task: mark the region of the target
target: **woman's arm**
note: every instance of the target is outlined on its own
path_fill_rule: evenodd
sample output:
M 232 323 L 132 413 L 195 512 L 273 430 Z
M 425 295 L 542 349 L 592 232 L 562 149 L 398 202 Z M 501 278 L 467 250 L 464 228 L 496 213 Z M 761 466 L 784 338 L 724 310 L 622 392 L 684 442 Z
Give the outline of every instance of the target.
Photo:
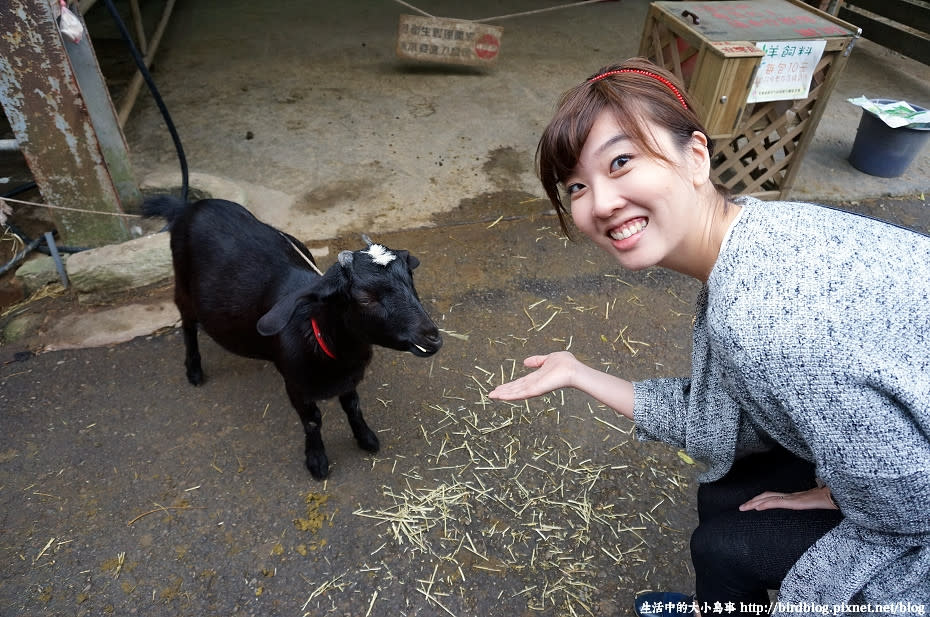
M 546 355 L 529 357 L 524 361 L 524 365 L 537 370 L 514 381 L 499 386 L 489 393 L 488 397 L 503 400 L 516 400 L 534 397 L 562 388 L 571 387 L 584 392 L 628 418 L 633 420 L 633 386 L 631 382 L 594 369 L 577 360 L 570 352 L 563 351 Z

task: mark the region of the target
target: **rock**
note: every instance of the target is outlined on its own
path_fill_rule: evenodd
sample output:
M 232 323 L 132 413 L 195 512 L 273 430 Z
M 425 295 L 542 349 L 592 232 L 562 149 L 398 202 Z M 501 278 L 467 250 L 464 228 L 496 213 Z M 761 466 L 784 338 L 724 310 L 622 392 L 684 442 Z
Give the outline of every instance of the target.
M 51 324 L 44 338 L 50 342 L 44 344 L 43 351 L 52 351 L 106 346 L 125 342 L 139 336 L 144 336 L 162 329 L 176 326 L 181 319 L 173 300 L 167 299 L 143 303 L 136 303 L 101 309 L 90 309 L 86 312 L 65 315 Z
M 71 255 L 67 264 L 68 275 L 71 283 L 78 296 L 78 301 L 83 304 L 109 304 L 140 288 L 171 283 L 173 272 L 169 244 L 169 234 L 158 233 L 119 244 L 105 246 Z
M 248 198 L 242 187 L 230 180 L 219 176 L 196 172 L 191 172 L 188 179 L 190 192 L 197 194 L 197 198 L 207 198 L 211 197 L 220 198 L 236 202 L 248 207 Z M 147 195 L 176 190 L 181 184 L 180 174 L 172 173 L 153 174 L 143 179 L 140 188 Z
M 61 281 L 54 261 L 51 256 L 36 254 L 25 261 L 15 272 L 15 277 L 23 286 L 23 292 L 27 298 L 46 285 Z M 62 262 L 67 266 L 68 254 L 61 254 Z
M 17 343 L 21 340 L 26 338 L 35 332 L 42 322 L 42 316 L 35 313 L 27 312 L 22 314 L 15 316 L 0 330 L 0 338 L 4 344 L 10 344 Z

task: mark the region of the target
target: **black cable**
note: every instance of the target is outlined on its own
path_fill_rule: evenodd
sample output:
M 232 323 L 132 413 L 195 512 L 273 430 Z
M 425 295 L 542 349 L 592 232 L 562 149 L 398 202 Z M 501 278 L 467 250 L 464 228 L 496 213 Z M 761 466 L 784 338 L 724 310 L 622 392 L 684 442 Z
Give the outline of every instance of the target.
M 33 189 L 37 188 L 37 182 L 30 182 L 20 186 L 13 189 L 6 193 L 1 197 L 5 198 L 11 198 L 15 196 Z
M 148 70 L 142 57 L 118 12 L 114 6 L 111 0 L 104 1 L 132 55 L 134 60 L 160 111 L 174 143 L 181 169 L 182 180 L 181 199 L 186 203 L 188 199 L 188 189 L 189 183 L 187 162 L 180 139 L 166 106 Z
M 36 249 L 38 245 L 44 242 L 44 237 L 41 236 L 35 239 L 34 239 L 26 244 L 24 249 L 12 257 L 12 259 L 4 265 L 0 267 L 0 275 L 4 274 L 13 268 L 28 255 L 31 251 Z
M 19 237 L 22 242 L 27 245 L 32 243 L 30 236 L 13 222 L 8 221 L 5 226 L 10 232 Z M 90 250 L 85 247 L 74 247 L 58 245 L 56 242 L 56 247 L 60 253 L 75 253 Z M 51 252 L 44 242 L 34 247 L 37 251 L 47 255 Z M 57 237 L 57 230 L 52 229 L 52 233 Z M 42 235 L 38 238 L 42 239 Z

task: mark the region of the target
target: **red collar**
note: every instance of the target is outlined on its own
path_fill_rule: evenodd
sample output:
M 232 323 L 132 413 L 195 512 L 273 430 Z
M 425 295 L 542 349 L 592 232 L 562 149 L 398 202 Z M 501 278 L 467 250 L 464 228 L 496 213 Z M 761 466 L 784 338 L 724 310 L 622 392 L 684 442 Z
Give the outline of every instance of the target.
M 311 318 L 311 323 L 313 331 L 315 337 L 317 342 L 324 353 L 332 359 L 336 359 L 336 356 L 332 352 L 327 346 L 324 341 L 322 337 L 320 329 L 315 319 L 316 318 Z

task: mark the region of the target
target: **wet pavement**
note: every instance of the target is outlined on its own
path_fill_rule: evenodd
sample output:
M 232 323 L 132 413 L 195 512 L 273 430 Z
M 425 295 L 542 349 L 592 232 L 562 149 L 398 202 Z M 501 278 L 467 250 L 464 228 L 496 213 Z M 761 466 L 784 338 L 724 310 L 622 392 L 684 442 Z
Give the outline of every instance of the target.
M 541 201 L 523 203 L 521 214 L 501 219 L 492 212 L 461 212 L 433 229 L 394 233 L 375 238 L 393 248 L 408 248 L 423 261 L 414 278 L 425 305 L 444 331 L 445 347 L 431 359 L 380 349 L 359 391 L 368 421 L 383 445 L 375 456 L 358 450 L 336 401 L 325 402 L 323 434 L 332 466 L 328 480 L 316 483 L 303 465 L 301 428 L 272 364 L 232 356 L 202 336 L 206 384 L 195 389 L 184 379 L 182 337 L 174 328 L 112 346 L 29 355 L 30 339 L 2 348 L 0 404 L 4 426 L 0 447 L 0 615 L 537 615 L 628 615 L 633 594 L 641 589 L 692 589 L 687 542 L 695 522 L 696 467 L 672 448 L 634 441 L 630 423 L 577 392 L 565 391 L 517 404 L 490 402 L 484 395 L 494 384 L 522 373 L 521 358 L 534 353 L 568 348 L 593 366 L 634 379 L 687 373 L 689 365 L 691 303 L 699 288 L 692 280 L 659 269 L 631 274 L 610 263 L 587 241 L 568 242 Z M 929 231 L 928 205 L 918 200 L 861 201 L 846 207 Z M 75 308 L 59 297 L 37 309 L 47 313 Z M 331 254 L 359 243 L 352 237 L 336 240 Z M 170 289 L 151 293 L 152 301 L 170 297 Z

